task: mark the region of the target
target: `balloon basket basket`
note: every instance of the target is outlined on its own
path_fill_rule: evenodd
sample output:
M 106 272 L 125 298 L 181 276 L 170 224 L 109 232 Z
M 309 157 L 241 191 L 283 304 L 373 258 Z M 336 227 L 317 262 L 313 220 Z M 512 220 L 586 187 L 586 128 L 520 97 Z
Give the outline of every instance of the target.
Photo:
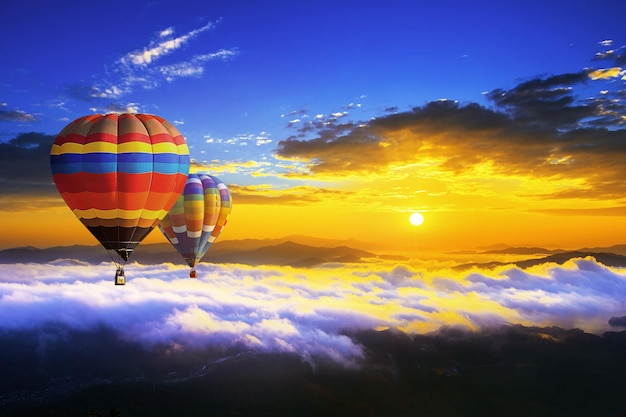
M 197 272 L 195 270 L 191 270 L 189 276 L 191 278 L 197 278 Z
M 126 283 L 126 279 L 124 271 L 120 269 L 119 268 L 116 272 L 115 277 L 115 285 L 125 285 Z

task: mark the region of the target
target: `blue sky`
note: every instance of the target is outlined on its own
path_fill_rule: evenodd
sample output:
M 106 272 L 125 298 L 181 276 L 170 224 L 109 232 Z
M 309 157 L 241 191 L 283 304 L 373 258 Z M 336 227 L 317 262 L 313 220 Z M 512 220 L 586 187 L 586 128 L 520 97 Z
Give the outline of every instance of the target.
M 404 110 L 440 98 L 483 103 L 482 93 L 497 88 L 509 88 L 521 79 L 580 70 L 602 48 L 598 42 L 622 36 L 626 7 L 620 2 L 610 2 L 594 7 L 591 2 L 420 2 L 395 0 L 391 1 L 301 2 L 218 2 L 168 1 L 85 3 L 71 0 L 58 5 L 43 1 L 11 1 L 3 12 L 0 34 L 4 40 L 0 48 L 5 63 L 0 70 L 2 114 L 0 137 L 5 141 L 26 130 L 55 134 L 68 122 L 85 114 L 128 109 L 162 115 L 177 123 L 193 147 L 202 147 L 206 141 L 250 142 L 246 149 L 255 155 L 270 153 L 274 143 L 289 136 L 289 121 L 340 114 L 360 121 L 385 114 L 386 109 Z M 222 149 L 213 145 L 211 150 L 223 159 Z

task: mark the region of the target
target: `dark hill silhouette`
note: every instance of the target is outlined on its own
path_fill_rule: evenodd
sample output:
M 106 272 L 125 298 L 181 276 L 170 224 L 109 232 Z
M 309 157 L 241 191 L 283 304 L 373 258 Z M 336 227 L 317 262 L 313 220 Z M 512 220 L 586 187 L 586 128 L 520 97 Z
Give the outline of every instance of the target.
M 375 258 L 379 256 L 367 251 L 346 246 L 324 247 L 316 247 L 288 241 L 280 241 L 276 244 L 268 245 L 268 241 L 259 240 L 233 241 L 223 244 L 217 244 L 203 257 L 203 262 L 214 263 L 238 263 L 252 265 L 279 265 L 299 267 L 309 267 L 330 262 L 362 262 L 369 258 Z M 66 246 L 41 249 L 30 247 L 21 247 L 0 251 L 0 263 L 47 263 L 56 261 L 60 259 L 75 259 L 88 263 L 95 264 L 112 261 L 106 251 L 101 246 Z M 177 264 L 184 264 L 179 254 L 168 243 L 139 245 L 129 260 L 145 264 L 158 264 L 166 262 Z
M 479 253 L 484 254 L 514 254 L 525 255 L 548 254 L 554 254 L 558 253 L 567 252 L 565 250 L 557 249 L 552 250 L 544 248 L 538 247 L 506 247 L 508 248 L 494 249 L 485 251 Z
M 626 245 L 620 244 L 622 245 L 615 245 L 607 247 L 599 247 L 583 248 L 579 250 L 582 252 L 605 252 L 617 254 L 626 256 Z
M 326 263 L 349 263 L 364 262 L 375 258 L 402 261 L 407 259 L 401 256 L 380 254 L 346 245 L 348 241 L 290 236 L 300 241 L 292 241 L 287 238 L 275 239 L 258 239 L 228 240 L 216 243 L 203 258 L 203 262 L 220 264 L 227 263 L 236 263 L 252 265 L 278 265 L 298 267 L 311 267 Z M 514 265 L 524 268 L 548 262 L 562 264 L 570 259 L 591 256 L 604 265 L 616 267 L 626 267 L 626 245 L 615 245 L 604 248 L 586 248 L 575 251 L 552 250 L 534 247 L 514 247 L 481 252 L 481 255 L 488 254 L 550 254 L 545 256 L 510 262 L 465 263 L 454 267 L 458 270 L 468 269 L 473 267 L 490 268 L 506 265 Z M 70 259 L 91 264 L 110 262 L 111 258 L 101 246 L 74 245 L 41 249 L 30 246 L 0 250 L 0 264 L 25 263 L 48 263 L 65 259 Z M 163 263 L 184 264 L 183 260 L 169 243 L 143 244 L 137 247 L 130 260 L 145 264 L 158 264 Z M 369 244 L 355 240 L 350 240 L 354 245 L 365 246 Z M 304 244 L 305 240 L 314 244 Z M 315 246 L 316 243 L 327 246 Z
M 214 262 L 218 260 L 222 262 L 243 263 L 251 265 L 271 264 L 276 265 L 303 266 L 308 267 L 329 262 L 340 262 L 341 260 L 350 259 L 355 262 L 359 262 L 366 258 L 376 258 L 375 254 L 361 250 L 352 248 L 346 246 L 330 247 L 315 247 L 296 243 L 289 241 L 275 245 L 262 247 L 245 251 L 234 252 L 230 254 L 220 253 L 208 254 L 204 259 L 208 262 Z
M 492 249 L 480 252 L 480 254 L 501 254 L 522 255 L 557 254 L 571 252 L 571 250 L 557 249 L 550 249 L 539 247 L 504 247 L 502 248 Z M 626 256 L 626 245 L 622 244 L 606 247 L 587 247 L 576 250 L 578 252 L 601 253 L 612 253 Z
M 110 261 L 110 258 L 102 247 L 98 246 L 75 245 L 73 246 L 61 246 L 41 249 L 30 246 L 24 247 L 13 248 L 0 251 L 0 263 L 46 263 L 54 261 L 58 259 L 74 259 L 93 264 Z
M 553 263 L 562 264 L 573 258 L 584 258 L 590 256 L 596 259 L 596 261 L 607 266 L 616 267 L 622 267 L 626 266 L 626 256 L 614 253 L 579 251 L 569 251 L 555 254 L 544 257 L 519 261 L 507 262 L 468 263 L 456 266 L 454 269 L 459 270 L 468 269 L 474 267 L 491 269 L 499 266 L 510 265 L 515 265 L 521 268 L 525 268 L 550 262 Z

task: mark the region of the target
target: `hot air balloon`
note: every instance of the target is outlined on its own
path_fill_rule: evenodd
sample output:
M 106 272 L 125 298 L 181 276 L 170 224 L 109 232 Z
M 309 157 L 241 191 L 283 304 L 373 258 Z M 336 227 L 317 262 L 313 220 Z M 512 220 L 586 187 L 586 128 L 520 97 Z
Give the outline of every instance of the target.
M 185 260 L 191 268 L 189 277 L 194 278 L 198 275 L 195 268 L 212 244 L 217 239 L 226 223 L 231 210 L 231 198 L 230 193 L 226 185 L 216 177 L 203 173 L 191 173 L 188 177 L 183 191 L 174 205 L 159 225 L 160 230 Z
M 174 126 L 161 117 L 147 114 L 111 113 L 85 116 L 72 121 L 58 134 L 51 149 L 50 160 L 53 179 L 61 196 L 76 216 L 110 254 L 117 267 L 115 285 L 124 285 L 126 280 L 123 267 L 134 249 L 162 219 L 177 200 L 185 185 L 190 163 L 188 147 L 184 138 Z

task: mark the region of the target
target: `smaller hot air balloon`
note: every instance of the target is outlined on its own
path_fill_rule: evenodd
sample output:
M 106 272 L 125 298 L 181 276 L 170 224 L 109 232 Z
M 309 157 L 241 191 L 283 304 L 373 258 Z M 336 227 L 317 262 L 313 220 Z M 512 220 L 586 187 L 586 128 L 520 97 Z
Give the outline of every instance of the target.
M 205 173 L 191 173 L 188 177 L 183 191 L 174 205 L 158 226 L 165 236 L 185 260 L 191 268 L 190 277 L 194 279 L 197 275 L 195 268 L 207 251 L 223 230 L 231 210 L 231 197 L 227 186 L 219 179 Z

